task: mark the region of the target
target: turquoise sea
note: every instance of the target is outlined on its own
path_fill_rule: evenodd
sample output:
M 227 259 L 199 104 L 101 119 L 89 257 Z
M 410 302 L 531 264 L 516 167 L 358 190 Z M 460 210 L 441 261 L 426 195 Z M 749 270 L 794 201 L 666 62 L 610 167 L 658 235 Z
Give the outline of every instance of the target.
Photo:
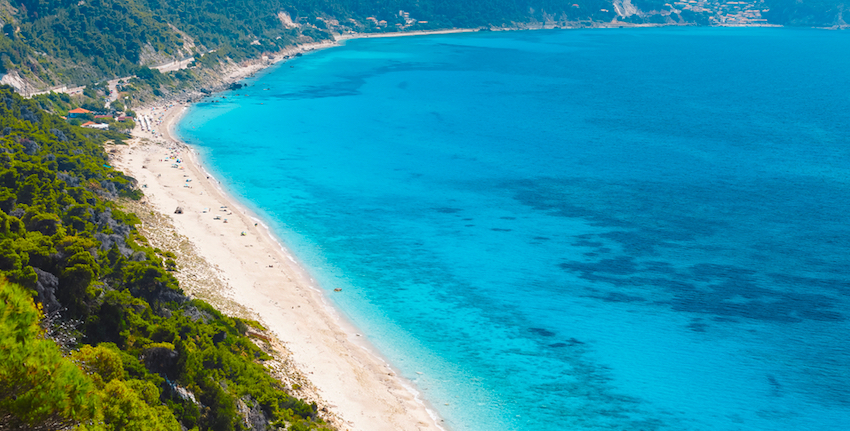
M 431 403 L 451 430 L 847 430 L 850 424 L 850 33 L 805 29 L 658 28 L 484 33 L 356 40 L 279 65 L 250 80 L 247 88 L 220 94 L 194 106 L 179 126 L 179 134 L 201 152 L 206 164 L 231 191 L 267 221 L 339 308 Z

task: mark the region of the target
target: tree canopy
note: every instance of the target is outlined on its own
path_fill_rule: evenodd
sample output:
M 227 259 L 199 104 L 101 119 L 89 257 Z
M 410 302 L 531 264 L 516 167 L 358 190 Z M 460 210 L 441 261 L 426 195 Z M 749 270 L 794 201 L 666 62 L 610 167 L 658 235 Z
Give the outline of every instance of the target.
M 377 32 L 447 28 L 501 27 L 534 22 L 580 25 L 612 21 L 644 23 L 683 22 L 706 25 L 710 14 L 683 10 L 670 15 L 674 8 L 670 3 L 659 0 L 635 0 L 630 3 L 641 11 L 628 17 L 618 17 L 613 0 L 225 0 L 0 0 L 11 13 L 1 16 L 4 30 L 0 34 L 0 72 L 14 70 L 46 85 L 72 84 L 79 85 L 140 73 L 140 69 L 190 57 L 200 59 L 211 53 L 217 53 L 216 59 L 239 61 L 278 51 L 293 44 L 329 39 L 334 32 Z M 763 15 L 771 24 L 814 26 L 844 25 L 848 5 L 834 0 L 764 0 L 764 6 L 770 10 Z M 218 62 L 197 62 L 202 67 L 218 66 Z
M 138 217 L 122 210 L 116 198 L 137 199 L 141 196 L 134 180 L 110 167 L 102 145 L 107 140 L 120 142 L 121 133 L 78 128 L 40 109 L 35 101 L 22 99 L 8 87 L 0 87 L 0 275 L 16 285 L 2 282 L 0 320 L 0 429 L 63 429 L 74 423 L 84 430 L 181 430 L 246 430 L 248 422 L 238 407 L 245 404 L 261 423 L 285 429 L 327 429 L 315 406 L 291 396 L 262 364 L 271 358 L 246 336 L 247 322 L 223 315 L 207 303 L 185 297 L 167 264 L 168 252 L 152 248 L 136 228 Z

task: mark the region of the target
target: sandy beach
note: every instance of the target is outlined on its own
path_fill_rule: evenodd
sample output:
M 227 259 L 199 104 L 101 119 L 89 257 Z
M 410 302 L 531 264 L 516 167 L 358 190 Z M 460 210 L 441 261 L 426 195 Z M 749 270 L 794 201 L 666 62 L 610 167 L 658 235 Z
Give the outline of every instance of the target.
M 456 29 L 432 30 L 424 30 L 400 32 L 372 33 L 353 33 L 349 34 L 335 35 L 335 41 L 365 38 L 377 38 L 400 37 L 417 36 L 443 34 L 449 34 L 473 32 L 479 31 L 476 29 L 470 29 L 454 28 Z
M 111 145 L 107 147 L 113 166 L 135 178 L 145 195 L 141 203 L 127 203 L 143 220 L 142 231 L 153 245 L 177 253 L 178 271 L 175 275 L 188 295 L 208 301 L 227 314 L 259 320 L 273 335 L 269 346 L 278 360 L 269 367 L 289 388 L 296 387 L 295 395 L 318 403 L 323 417 L 341 430 L 385 431 L 408 430 L 446 430 L 443 422 L 425 400 L 420 399 L 413 383 L 401 377 L 354 326 L 340 315 L 324 296 L 343 292 L 324 292 L 260 219 L 223 190 L 219 181 L 206 171 L 194 150 L 174 136 L 172 130 L 190 104 L 171 100 L 137 109 L 137 124 L 127 145 Z M 222 88 L 296 54 L 335 46 L 346 40 L 358 38 L 410 36 L 470 32 L 472 28 L 397 33 L 336 35 L 335 40 L 295 46 L 267 58 L 230 65 L 215 82 L 215 88 Z M 183 213 L 174 213 L 179 206 Z
M 235 301 L 236 308 L 260 320 L 286 348 L 283 354 L 302 376 L 311 383 L 319 405 L 328 409 L 328 417 L 342 429 L 371 431 L 394 430 L 439 430 L 441 421 L 417 396 L 411 383 L 401 378 L 376 352 L 351 324 L 338 314 L 312 280 L 260 220 L 223 192 L 218 181 L 205 172 L 192 148 L 172 137 L 171 128 L 185 111 L 186 104 L 168 104 L 137 110 L 138 114 L 152 119 L 152 130 L 135 129 L 129 144 L 107 147 L 115 167 L 138 180 L 146 196 L 138 208 L 146 210 L 144 232 L 160 233 L 160 242 L 180 237 L 185 245 L 171 250 L 178 254 L 178 277 L 188 294 L 204 299 L 215 295 Z M 184 268 L 179 265 L 192 259 L 207 265 L 206 277 L 199 277 L 197 268 Z M 310 398 L 311 393 L 299 389 L 298 396 Z M 183 210 L 181 214 L 174 213 L 178 206 Z

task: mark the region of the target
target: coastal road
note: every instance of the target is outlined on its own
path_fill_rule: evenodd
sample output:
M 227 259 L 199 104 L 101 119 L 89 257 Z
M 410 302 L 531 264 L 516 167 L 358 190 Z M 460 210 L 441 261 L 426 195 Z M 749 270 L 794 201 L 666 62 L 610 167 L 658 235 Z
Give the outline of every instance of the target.
M 106 100 L 105 107 L 109 108 L 111 104 L 117 99 L 119 94 L 117 90 L 117 84 L 121 81 L 128 81 L 136 76 L 129 76 L 127 77 L 118 78 L 111 80 L 107 81 L 107 87 L 109 91 Z
M 188 67 L 195 60 L 194 57 L 191 57 L 186 59 L 170 62 L 162 65 L 151 67 L 154 69 L 156 69 L 163 73 L 184 69 Z

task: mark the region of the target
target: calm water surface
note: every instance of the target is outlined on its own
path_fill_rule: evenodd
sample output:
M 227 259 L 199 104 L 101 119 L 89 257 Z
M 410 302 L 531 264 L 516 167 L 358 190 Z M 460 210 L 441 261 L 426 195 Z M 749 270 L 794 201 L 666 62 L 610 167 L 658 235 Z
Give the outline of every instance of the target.
M 227 179 L 228 187 L 266 218 L 326 291 L 344 289 L 330 298 L 423 393 L 453 430 L 844 430 L 850 423 L 850 59 L 850 33 L 812 30 L 687 28 L 517 32 L 348 41 L 343 47 L 317 52 L 278 66 L 214 103 L 198 103 L 180 125 L 180 134 L 198 148 L 214 172 Z

